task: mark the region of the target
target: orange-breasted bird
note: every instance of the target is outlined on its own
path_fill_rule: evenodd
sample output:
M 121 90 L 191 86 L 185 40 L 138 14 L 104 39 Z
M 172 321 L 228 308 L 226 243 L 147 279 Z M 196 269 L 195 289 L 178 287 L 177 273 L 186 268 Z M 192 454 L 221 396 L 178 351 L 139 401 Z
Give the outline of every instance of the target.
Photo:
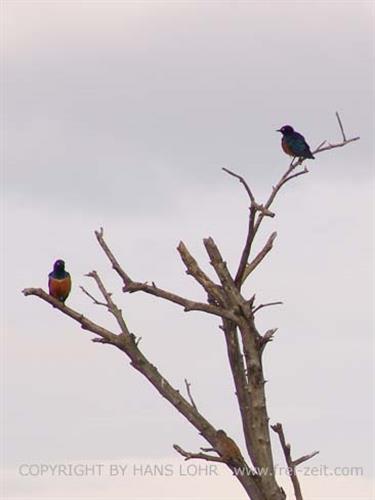
M 289 125 L 284 125 L 283 127 L 277 130 L 277 131 L 282 133 L 282 138 L 281 145 L 284 152 L 290 156 L 295 157 L 306 159 L 306 158 L 315 159 L 311 152 L 310 148 L 305 139 L 302 135 L 297 132 Z
M 242 455 L 240 450 L 235 442 L 220 428 L 216 433 L 216 442 L 215 447 L 221 456 L 228 464 L 236 466 L 244 463 L 244 459 Z
M 71 288 L 71 278 L 69 273 L 65 271 L 65 262 L 59 258 L 54 264 L 53 270 L 49 275 L 48 285 L 49 289 L 49 294 L 53 297 L 64 303 L 69 295 Z

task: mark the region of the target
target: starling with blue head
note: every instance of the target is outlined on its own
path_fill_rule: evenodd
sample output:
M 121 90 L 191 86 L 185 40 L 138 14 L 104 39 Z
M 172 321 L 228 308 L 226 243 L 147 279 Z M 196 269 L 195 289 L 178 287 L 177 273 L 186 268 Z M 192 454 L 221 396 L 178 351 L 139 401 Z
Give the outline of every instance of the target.
M 65 269 L 65 262 L 59 258 L 54 264 L 53 270 L 49 275 L 48 285 L 49 289 L 49 294 L 61 302 L 64 303 L 69 295 L 71 288 L 71 278 L 69 273 Z
M 284 125 L 283 127 L 277 130 L 277 131 L 282 133 L 282 138 L 281 145 L 284 152 L 290 156 L 294 158 L 298 157 L 300 159 L 315 159 L 312 153 L 309 146 L 302 135 L 294 130 L 290 125 Z

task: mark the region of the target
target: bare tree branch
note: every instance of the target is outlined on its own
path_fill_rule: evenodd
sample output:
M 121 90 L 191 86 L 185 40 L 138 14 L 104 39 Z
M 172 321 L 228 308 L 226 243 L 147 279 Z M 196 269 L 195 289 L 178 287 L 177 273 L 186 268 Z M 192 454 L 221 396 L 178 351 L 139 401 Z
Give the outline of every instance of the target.
M 80 286 L 81 291 L 92 300 L 95 305 L 98 305 L 103 306 L 107 308 L 108 307 L 106 303 L 102 302 L 97 299 L 82 286 Z
M 268 471 L 268 475 L 262 477 L 262 481 L 267 483 L 266 491 L 272 491 L 274 488 L 274 494 L 279 495 L 278 488 L 274 481 L 274 469 L 272 452 L 270 444 L 269 427 L 269 421 L 266 406 L 265 383 L 262 362 L 261 336 L 255 326 L 252 315 L 250 318 L 243 318 L 238 328 L 240 332 L 246 368 L 247 382 L 247 391 L 250 403 L 250 410 L 248 413 L 250 440 L 252 443 L 252 454 L 251 456 L 253 464 L 256 468 L 262 467 L 266 467 Z
M 197 407 L 192 396 L 190 389 L 191 385 L 186 378 L 184 380 L 188 396 L 191 403 L 193 407 L 197 410 Z
M 251 203 L 251 207 L 254 207 L 256 211 L 258 211 L 264 214 L 264 216 L 274 217 L 276 215 L 271 211 L 267 209 L 262 205 L 257 203 L 251 191 L 251 190 L 246 181 L 243 177 L 228 169 L 223 167 L 222 170 L 229 174 L 230 175 L 238 179 L 244 186 L 249 196 Z
M 263 248 L 258 254 L 251 262 L 247 264 L 244 272 L 243 275 L 242 284 L 247 278 L 255 269 L 262 261 L 265 257 L 271 250 L 273 246 L 273 243 L 278 233 L 274 232 L 269 236 L 269 237 L 266 243 Z
M 83 329 L 90 331 L 100 337 L 100 339 L 94 339 L 96 342 L 112 344 L 121 350 L 130 358 L 132 366 L 146 377 L 164 398 L 168 400 L 180 413 L 184 415 L 209 443 L 215 446 L 216 440 L 216 431 L 212 425 L 181 395 L 179 391 L 173 388 L 157 369 L 143 354 L 138 347 L 134 335 L 117 335 L 89 320 L 81 314 L 51 296 L 41 289 L 33 288 L 28 288 L 23 290 L 25 296 L 32 295 L 37 296 L 58 309 L 64 314 L 70 317 L 80 324 Z
M 189 452 L 182 449 L 179 445 L 175 444 L 174 443 L 173 447 L 176 451 L 184 457 L 185 457 L 185 460 L 196 459 L 203 459 L 209 461 L 223 463 L 225 463 L 225 461 L 222 457 L 214 456 L 199 452 L 197 453 Z
M 276 495 L 281 494 L 273 476 L 273 461 L 270 449 L 270 442 L 268 424 L 268 418 L 265 411 L 265 404 L 264 381 L 262 372 L 261 353 L 259 342 L 261 338 L 252 321 L 251 304 L 244 299 L 236 286 L 216 245 L 212 238 L 206 238 L 204 243 L 212 264 L 231 304 L 238 313 L 238 325 L 241 333 L 242 345 L 247 371 L 247 378 L 244 372 L 243 362 L 238 343 L 235 324 L 224 322 L 223 327 L 226 334 L 227 348 L 237 392 L 237 396 L 240 402 L 241 414 L 247 448 L 253 464 L 257 467 L 265 463 L 269 471 L 269 475 L 262 478 L 263 483 L 267 483 L 266 489 Z M 267 444 L 260 446 L 259 442 Z
M 95 231 L 95 235 L 99 244 L 105 253 L 112 264 L 113 269 L 115 270 L 122 279 L 125 285 L 132 282 L 131 278 L 124 271 L 106 243 L 104 239 L 104 231 L 101 227 L 99 231 Z
M 278 328 L 268 329 L 267 331 L 264 335 L 260 337 L 259 342 L 260 348 L 260 352 L 262 353 L 267 343 L 271 342 L 273 339 L 275 333 L 277 332 Z
M 283 185 L 287 182 L 297 177 L 305 174 L 309 172 L 307 168 L 306 166 L 303 170 L 294 174 L 290 175 L 286 178 L 285 179 L 282 184 Z
M 300 163 L 299 161 L 295 164 L 292 163 L 284 174 L 279 181 L 273 188 L 271 193 L 267 201 L 264 206 L 268 209 L 272 204 L 277 194 L 281 188 L 288 180 L 290 175 Z M 257 233 L 264 217 L 263 214 L 259 214 L 255 223 L 254 229 L 254 233 Z
M 264 216 L 274 217 L 276 215 L 262 205 L 257 203 L 251 190 L 245 179 L 241 176 L 230 170 L 226 168 L 223 168 L 223 171 L 236 178 L 242 183 L 249 196 L 251 202 L 250 209 L 249 222 L 247 236 L 244 248 L 241 257 L 239 266 L 234 280 L 237 287 L 240 288 L 243 281 L 243 276 L 248 259 L 250 254 L 251 248 L 252 243 L 255 235 L 254 228 L 254 223 L 256 214 L 259 210 Z
M 246 276 L 246 271 L 253 241 L 263 219 L 266 216 L 274 217 L 275 214 L 268 209 L 270 207 L 277 193 L 285 183 L 292 179 L 308 172 L 306 168 L 301 172 L 291 175 L 292 171 L 303 162 L 299 159 L 294 164 L 293 161 L 278 183 L 273 189 L 269 198 L 264 205 L 257 204 L 255 201 L 251 203 L 248 228 L 246 241 L 242 253 L 238 270 L 236 274 L 235 281 L 237 287 L 240 289 L 248 274 Z M 246 186 L 248 186 L 245 180 L 237 174 L 226 169 L 223 170 L 240 179 L 240 181 Z M 256 218 L 256 216 L 258 211 L 260 212 Z
M 284 303 L 281 301 L 274 301 L 276 302 L 272 302 L 261 304 L 260 304 L 254 308 L 252 312 L 254 314 L 258 311 L 263 308 L 272 306 L 277 305 L 281 305 Z
M 296 472 L 296 466 L 304 461 L 308 460 L 320 452 L 316 451 L 308 455 L 306 455 L 295 461 L 292 460 L 291 455 L 291 446 L 286 441 L 282 425 L 281 423 L 276 423 L 275 425 L 270 425 L 273 431 L 278 434 L 281 445 L 283 450 L 289 473 L 295 494 L 296 500 L 303 500 L 302 492 Z
M 273 328 L 273 329 L 266 330 L 268 331 L 261 337 L 261 342 L 264 343 L 268 342 L 272 340 L 275 333 L 277 332 L 278 328 Z
M 242 284 L 244 274 L 246 267 L 250 254 L 252 245 L 255 235 L 254 228 L 256 213 L 257 213 L 255 207 L 251 204 L 250 210 L 247 236 L 240 260 L 239 266 L 234 280 L 236 285 L 239 290 Z
M 294 460 L 293 461 L 294 465 L 297 466 L 306 461 L 312 458 L 318 454 L 319 454 L 319 451 L 315 451 L 311 453 L 303 456 L 298 459 Z
M 347 142 L 347 141 L 344 130 L 340 117 L 338 111 L 337 113 L 337 110 L 335 114 L 339 124 L 340 129 L 342 134 L 343 140 L 343 142 Z
M 181 241 L 178 246 L 177 249 L 180 255 L 180 256 L 186 267 L 186 273 L 194 277 L 197 282 L 202 286 L 207 293 L 208 297 L 212 299 L 216 303 L 221 304 L 225 304 L 225 299 L 223 294 L 219 286 L 210 279 L 202 270 L 195 259 L 193 257 L 188 250 L 185 244 Z
M 114 344 L 110 341 L 105 339 L 105 338 L 96 337 L 90 340 L 94 343 L 109 344 Z
M 328 142 L 325 140 L 321 142 L 314 151 L 314 155 L 317 152 L 319 152 L 321 147 L 322 147 Z
M 245 189 L 249 196 L 251 203 L 255 203 L 255 199 L 250 188 L 245 179 L 241 176 L 228 169 L 223 167 L 222 170 L 229 174 L 230 175 L 238 179 L 243 185 Z
M 182 306 L 186 312 L 191 311 L 202 311 L 220 317 L 225 317 L 235 321 L 235 315 L 227 309 L 211 304 L 207 304 L 187 299 L 178 295 L 167 291 L 158 287 L 154 284 L 149 286 L 147 283 L 130 282 L 126 287 L 125 285 L 122 291 L 131 293 L 141 291 L 177 304 Z
M 282 426 L 282 424 L 278 423 L 271 426 L 272 430 L 278 434 L 288 468 L 289 475 L 292 482 L 296 500 L 303 500 L 301 488 L 296 474 L 295 467 L 291 458 L 291 448 L 290 444 L 287 444 L 285 438 Z
M 322 147 L 318 150 L 313 151 L 313 153 L 314 155 L 322 152 L 327 151 L 334 149 L 343 147 L 352 142 L 358 141 L 361 138 L 358 136 L 350 139 L 348 139 L 344 142 L 332 144 L 328 144 L 328 146 L 324 147 Z
M 223 325 L 220 327 L 224 332 L 227 349 L 228 358 L 230 365 L 236 392 L 235 392 L 238 402 L 247 450 L 253 464 L 256 464 L 256 456 L 254 453 L 254 441 L 252 430 L 252 421 L 250 409 L 251 407 L 250 395 L 248 389 L 248 381 L 245 368 L 244 357 L 241 351 L 241 348 L 235 323 L 223 319 Z
M 113 301 L 111 296 L 112 294 L 107 291 L 101 279 L 96 271 L 93 271 L 85 275 L 94 279 L 96 283 L 106 302 L 107 307 L 109 312 L 114 316 L 123 334 L 130 335 L 128 328 L 124 319 L 122 315 L 122 312 Z
M 39 288 L 26 288 L 21 292 L 26 296 L 34 295 L 40 298 L 62 312 L 64 314 L 70 317 L 79 323 L 83 329 L 91 332 L 106 340 L 107 342 L 115 345 L 119 336 L 100 326 L 66 305 L 45 292 L 45 291 Z
M 92 341 L 104 344 L 112 344 L 122 351 L 130 360 L 133 367 L 145 376 L 161 395 L 173 405 L 199 432 L 214 448 L 216 446 L 217 438 L 217 431 L 201 414 L 197 409 L 182 396 L 178 390 L 174 389 L 158 370 L 143 354 L 139 349 L 135 336 L 133 334 L 125 335 L 117 335 L 105 328 L 98 325 L 84 316 L 48 294 L 41 289 L 33 288 L 27 288 L 23 290 L 25 296 L 32 295 L 36 296 L 58 309 L 64 314 L 70 317 L 80 324 L 82 328 L 100 336 Z M 255 478 L 250 475 L 245 474 L 238 477 L 245 490 L 250 494 L 252 499 L 257 500 L 266 500 Z M 109 303 L 111 303 L 111 296 L 105 289 L 103 291 Z M 98 276 L 94 279 L 102 284 Z M 222 462 L 224 460 L 216 460 Z M 231 465 L 227 464 L 231 469 Z
M 244 304 L 245 302 L 236 286 L 234 281 L 227 267 L 226 263 L 223 259 L 216 244 L 213 239 L 210 237 L 203 240 L 206 250 L 210 258 L 210 262 L 214 269 L 219 279 L 231 306 L 233 307 L 234 304 Z
M 156 286 L 155 283 L 150 284 L 133 281 L 129 276 L 122 268 L 104 240 L 104 236 L 103 227 L 98 231 L 94 231 L 100 245 L 111 262 L 113 267 L 122 279 L 124 284 L 123 291 L 132 293 L 141 291 L 151 295 L 155 296 L 182 306 L 186 312 L 191 311 L 201 311 L 221 317 L 227 317 L 228 319 L 235 320 L 235 316 L 225 308 L 220 307 L 214 304 L 206 304 L 201 302 L 190 300 Z M 206 276 L 205 285 L 215 297 L 222 298 L 219 294 L 218 287 Z M 199 269 L 202 284 L 205 276 L 203 272 Z M 180 243 L 179 248 L 182 248 Z M 186 247 L 183 248 L 187 251 Z

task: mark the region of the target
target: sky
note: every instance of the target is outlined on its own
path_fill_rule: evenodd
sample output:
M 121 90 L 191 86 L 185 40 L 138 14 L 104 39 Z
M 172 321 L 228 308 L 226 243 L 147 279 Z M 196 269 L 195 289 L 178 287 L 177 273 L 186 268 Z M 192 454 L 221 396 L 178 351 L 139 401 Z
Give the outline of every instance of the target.
M 182 239 L 205 270 L 213 276 L 201 239 L 212 235 L 232 271 L 236 269 L 246 233 L 248 200 L 240 184 L 221 170 L 224 166 L 244 175 L 261 203 L 290 163 L 280 148 L 280 135 L 275 130 L 289 123 L 304 135 L 313 149 L 324 140 L 334 143 L 342 140 L 334 112 L 339 111 L 348 137 L 361 136 L 360 141 L 319 155 L 308 163 L 309 173 L 287 184 L 275 203 L 276 218 L 266 221 L 257 241 L 258 250 L 272 231 L 279 233 L 271 253 L 243 288 L 247 298 L 256 293 L 258 303 L 280 300 L 285 304 L 258 312 L 259 331 L 279 327 L 274 342 L 268 346 L 264 360 L 270 423 L 281 421 L 296 457 L 318 449 L 321 453 L 306 465 L 318 467 L 317 475 L 300 472 L 306 500 L 370 499 L 374 493 L 374 372 L 373 367 L 374 231 L 373 177 L 374 157 L 374 6 L 368 1 L 66 1 L 2 0 L 2 12 L 2 253 L 2 413 L 4 498 L 32 499 L 51 498 L 200 499 L 241 500 L 247 497 L 223 466 L 208 475 L 204 470 L 179 468 L 206 466 L 204 462 L 184 462 L 171 446 L 175 443 L 193 452 L 206 444 L 193 428 L 134 370 L 121 352 L 90 341 L 91 335 L 44 302 L 21 294 L 23 287 L 45 287 L 54 261 L 63 257 L 74 282 L 68 304 L 109 328 L 116 328 L 110 316 L 81 293 L 80 284 L 95 294 L 95 287 L 84 274 L 97 269 L 125 316 L 131 331 L 140 337 L 143 351 L 177 389 L 184 391 L 184 378 L 188 379 L 199 410 L 218 428 L 223 428 L 245 449 L 223 338 L 216 319 L 197 312 L 185 313 L 176 306 L 142 294 L 122 295 L 122 286 L 96 242 L 93 231 L 104 226 L 106 240 L 130 276 L 137 281 L 154 281 L 164 288 L 202 301 L 205 295 L 187 274 L 175 248 Z M 41 473 L 40 465 L 78 464 L 98 466 L 95 474 L 53 476 L 51 469 Z M 272 436 L 276 465 L 285 465 L 278 441 Z M 119 463 L 128 467 L 123 475 L 111 474 Z M 289 494 L 290 486 L 280 470 L 279 479 Z

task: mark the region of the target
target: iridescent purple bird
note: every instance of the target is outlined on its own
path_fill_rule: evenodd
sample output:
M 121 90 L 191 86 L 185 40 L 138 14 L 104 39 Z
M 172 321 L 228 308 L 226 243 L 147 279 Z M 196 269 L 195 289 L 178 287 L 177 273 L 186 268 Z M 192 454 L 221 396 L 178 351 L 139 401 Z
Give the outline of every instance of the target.
M 311 159 L 315 159 L 311 151 L 309 146 L 302 135 L 294 130 L 290 125 L 284 125 L 283 127 L 277 130 L 277 131 L 282 133 L 282 138 L 281 145 L 284 152 L 290 156 L 294 158 L 306 159 L 307 158 Z

